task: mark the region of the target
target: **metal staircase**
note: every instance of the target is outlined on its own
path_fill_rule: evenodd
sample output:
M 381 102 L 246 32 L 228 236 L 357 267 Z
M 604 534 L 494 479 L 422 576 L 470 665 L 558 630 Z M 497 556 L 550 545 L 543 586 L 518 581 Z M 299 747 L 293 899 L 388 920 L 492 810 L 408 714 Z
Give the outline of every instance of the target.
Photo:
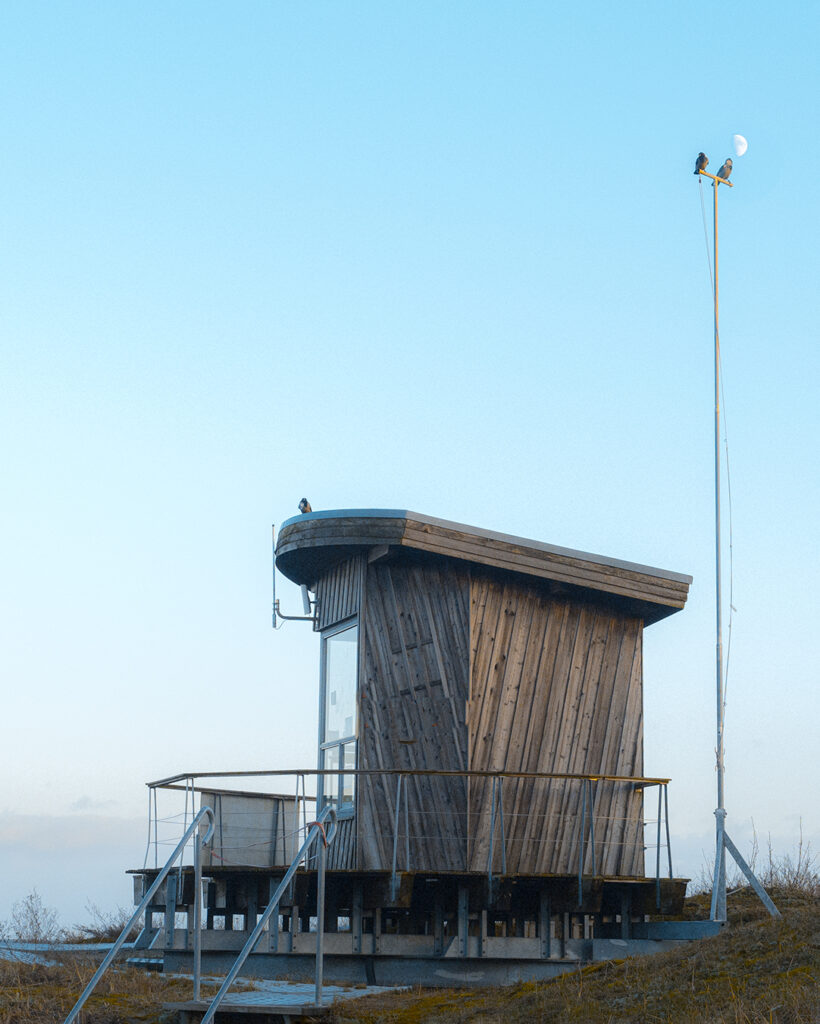
M 193 838 L 194 843 L 195 901 L 194 964 L 194 991 L 198 994 L 200 982 L 201 948 L 201 890 L 201 850 L 213 834 L 213 809 L 204 806 L 196 815 L 166 863 L 159 873 L 113 945 L 66 1018 L 64 1024 L 72 1024 L 78 1020 L 80 1011 L 125 942 L 128 935 L 172 869 L 174 864 L 182 855 L 189 841 Z M 199 833 L 200 823 L 205 820 L 209 823 L 204 835 Z
M 216 1019 L 224 999 L 273 916 L 278 913 L 279 904 L 297 869 L 317 842 L 317 935 L 314 1003 L 307 1005 L 268 1005 L 257 1002 L 245 1008 L 235 1003 L 227 1004 L 224 1012 L 231 1015 L 241 1014 L 244 1009 L 254 1014 L 256 1020 L 286 1020 L 301 1017 L 308 1013 L 314 1016 L 329 1008 L 323 1005 L 323 958 L 326 849 L 333 840 L 336 830 L 336 811 L 328 804 L 310 825 L 308 834 L 218 991 L 210 1003 L 201 999 L 202 870 L 201 861 L 202 850 L 213 834 L 214 814 L 211 807 L 205 806 L 196 815 L 166 863 L 144 895 L 140 903 L 66 1018 L 63 1024 L 74 1024 L 79 1021 L 80 1011 L 125 942 L 128 935 L 182 855 L 188 843 L 193 840 L 194 866 L 193 999 L 189 1003 L 167 1004 L 165 1008 L 178 1010 L 181 1023 L 197 1020 L 207 1024 Z M 200 833 L 200 824 L 207 820 L 208 826 L 204 833 Z

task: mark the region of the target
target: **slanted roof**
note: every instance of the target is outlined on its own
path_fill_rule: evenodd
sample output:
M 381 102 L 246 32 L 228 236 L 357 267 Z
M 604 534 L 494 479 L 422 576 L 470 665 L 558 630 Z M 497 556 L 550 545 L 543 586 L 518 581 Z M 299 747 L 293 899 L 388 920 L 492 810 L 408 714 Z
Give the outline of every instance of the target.
M 312 512 L 294 517 L 282 524 L 276 547 L 276 566 L 292 581 L 312 587 L 320 576 L 338 562 L 361 552 L 387 554 L 394 550 L 411 550 L 446 557 L 499 571 L 519 574 L 547 582 L 550 591 L 587 599 L 598 597 L 628 613 L 643 618 L 646 625 L 672 614 L 684 606 L 692 580 L 691 576 L 425 516 L 406 510 L 384 509 L 356 509 Z

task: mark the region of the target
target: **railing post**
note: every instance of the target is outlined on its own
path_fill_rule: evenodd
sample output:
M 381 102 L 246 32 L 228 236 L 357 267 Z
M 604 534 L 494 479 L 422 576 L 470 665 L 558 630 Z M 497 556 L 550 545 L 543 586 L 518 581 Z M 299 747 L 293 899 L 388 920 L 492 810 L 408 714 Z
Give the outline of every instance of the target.
M 579 851 L 578 882 L 578 905 L 581 906 L 583 901 L 583 873 L 584 851 L 584 839 L 586 824 L 586 780 L 583 780 L 582 787 L 582 810 L 579 825 L 579 835 L 578 839 Z
M 594 801 L 592 787 L 593 781 L 597 782 L 597 778 L 588 780 L 589 794 L 589 799 L 590 835 L 591 859 L 592 876 L 597 875 L 596 863 L 596 859 L 594 821 Z
M 662 790 L 662 786 L 658 785 L 657 833 L 656 856 L 656 908 L 660 911 L 661 901 L 660 876 L 660 859 L 661 837 Z
M 302 826 L 307 837 L 306 788 L 306 782 L 304 773 L 297 776 L 296 782 L 297 790 L 297 819 L 298 821 L 299 801 L 299 781 L 301 778 L 302 788 Z
M 405 837 L 406 870 L 410 871 L 411 867 L 410 854 L 409 814 L 408 785 L 404 785 L 404 815 Z
M 154 786 L 153 793 L 153 806 L 154 828 L 154 846 L 155 862 L 154 867 L 158 869 L 158 833 L 157 835 L 158 825 L 157 798 L 157 790 Z
M 318 1006 L 322 1006 L 324 932 L 326 856 L 327 841 L 323 833 L 318 840 L 317 865 L 317 931 L 315 977 L 315 1001 Z
M 496 777 L 493 775 L 491 790 L 491 805 L 490 828 L 489 844 L 488 863 L 488 885 L 491 891 L 492 885 L 493 863 L 496 805 Z
M 182 896 L 183 880 L 183 870 L 184 850 L 183 855 L 180 857 L 177 872 L 177 892 Z M 185 779 L 185 800 L 183 818 L 183 833 L 187 832 L 187 823 L 188 803 L 189 795 L 188 788 L 189 778 Z M 195 812 L 192 804 L 192 819 Z
M 200 1001 L 201 972 L 202 884 L 201 852 L 202 848 L 201 836 L 196 832 L 194 838 L 194 925 L 193 948 L 193 1001 Z
M 395 901 L 397 892 L 397 852 L 399 820 L 403 775 L 399 774 L 397 784 L 396 802 L 394 813 L 394 829 L 392 859 L 391 888 L 391 902 Z
M 506 851 L 503 809 L 503 776 L 492 776 L 490 834 L 488 860 L 488 885 L 491 891 L 493 882 L 493 868 L 495 839 L 496 813 L 497 807 L 501 836 L 501 874 L 506 875 Z
M 663 784 L 664 802 L 664 814 L 666 833 L 669 877 L 671 879 L 674 877 L 673 872 L 671 848 L 670 829 L 668 811 L 668 784 Z
M 148 860 L 151 848 L 152 830 L 152 798 L 154 790 L 149 787 L 148 798 L 148 832 L 146 849 L 144 858 L 143 869 L 147 868 Z
M 499 820 L 501 835 L 501 853 L 502 859 L 501 870 L 503 875 L 506 875 L 506 851 L 505 832 L 503 810 L 503 777 L 499 776 L 498 781 Z

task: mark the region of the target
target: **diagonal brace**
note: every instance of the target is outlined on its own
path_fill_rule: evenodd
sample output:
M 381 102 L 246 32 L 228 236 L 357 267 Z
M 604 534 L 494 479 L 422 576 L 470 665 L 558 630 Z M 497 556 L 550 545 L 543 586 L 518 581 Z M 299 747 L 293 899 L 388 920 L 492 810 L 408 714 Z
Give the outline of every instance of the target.
M 723 836 L 725 848 L 729 852 L 772 917 L 781 919 L 782 915 L 754 873 L 728 835 L 724 829 Z

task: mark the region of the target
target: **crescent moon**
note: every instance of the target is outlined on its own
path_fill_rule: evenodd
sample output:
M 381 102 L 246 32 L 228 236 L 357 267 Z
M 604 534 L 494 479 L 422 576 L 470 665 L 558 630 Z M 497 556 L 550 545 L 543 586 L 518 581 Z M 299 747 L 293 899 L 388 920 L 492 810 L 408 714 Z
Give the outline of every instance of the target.
M 733 145 L 735 156 L 743 156 L 746 152 L 748 148 L 748 143 L 745 137 L 739 134 L 735 134 L 733 137 Z

